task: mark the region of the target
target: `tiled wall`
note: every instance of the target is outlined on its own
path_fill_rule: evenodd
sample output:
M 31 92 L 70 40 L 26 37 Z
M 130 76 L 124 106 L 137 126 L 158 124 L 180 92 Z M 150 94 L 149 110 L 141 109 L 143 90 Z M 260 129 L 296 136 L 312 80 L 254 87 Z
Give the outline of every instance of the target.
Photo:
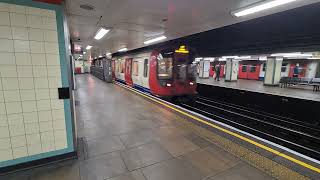
M 0 3 L 0 108 L 0 162 L 66 148 L 67 143 L 64 104 L 63 100 L 58 100 L 58 92 L 57 88 L 61 86 L 61 71 L 59 53 L 59 49 L 55 11 L 15 5 Z

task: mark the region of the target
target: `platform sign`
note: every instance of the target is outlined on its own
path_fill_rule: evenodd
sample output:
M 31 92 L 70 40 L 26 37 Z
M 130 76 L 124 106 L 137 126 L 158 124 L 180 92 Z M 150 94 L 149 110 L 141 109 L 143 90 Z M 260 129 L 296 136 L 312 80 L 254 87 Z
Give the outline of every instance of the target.
M 0 1 L 1 36 L 0 41 L 0 115 L 0 169 L 11 166 L 51 157 L 73 153 L 75 151 L 74 142 L 74 132 L 72 114 L 72 103 L 70 99 L 69 82 L 69 61 L 67 51 L 68 42 L 64 39 L 69 39 L 65 35 L 66 23 L 64 19 L 63 7 L 56 5 L 26 0 Z

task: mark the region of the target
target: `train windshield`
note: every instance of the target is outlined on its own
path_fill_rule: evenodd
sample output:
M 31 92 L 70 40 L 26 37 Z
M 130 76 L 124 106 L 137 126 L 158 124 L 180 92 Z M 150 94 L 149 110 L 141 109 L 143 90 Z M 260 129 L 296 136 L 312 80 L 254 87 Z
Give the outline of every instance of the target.
M 173 58 L 171 57 L 162 56 L 162 54 L 159 54 L 157 58 L 158 62 L 158 79 L 163 80 L 167 80 L 172 79 L 173 69 Z
M 191 60 L 190 55 L 186 55 L 176 54 L 175 59 L 175 67 L 177 75 L 176 78 L 181 81 L 192 80 L 192 81 L 195 80 L 196 76 L 196 65 L 192 64 L 191 65 Z

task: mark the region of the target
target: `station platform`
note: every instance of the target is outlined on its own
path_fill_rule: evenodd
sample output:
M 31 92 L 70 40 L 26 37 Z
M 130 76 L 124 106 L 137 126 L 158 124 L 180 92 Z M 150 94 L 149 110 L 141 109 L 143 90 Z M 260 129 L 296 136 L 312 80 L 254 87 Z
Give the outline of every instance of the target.
M 275 95 L 294 98 L 316 101 L 320 102 L 320 92 L 317 92 L 313 91 L 312 87 L 302 86 L 295 87 L 281 88 L 278 86 L 267 86 L 263 85 L 263 81 L 251 80 L 239 79 L 235 82 L 225 82 L 223 78 L 220 79 L 220 81 L 215 81 L 214 78 L 210 77 L 210 78 L 203 79 L 201 78 L 197 78 L 197 83 L 222 87 L 235 89 L 261 93 Z
M 318 179 L 318 174 L 309 169 L 297 167 L 294 163 L 284 160 L 280 155 L 264 151 L 257 147 L 218 129 L 214 129 L 191 121 L 187 118 L 130 91 L 116 84 L 108 84 L 91 75 L 76 75 L 77 88 L 76 95 L 76 109 L 79 141 L 78 148 L 78 159 L 65 161 L 47 166 L 15 173 L 0 177 L 1 180 L 45 180 L 102 180 L 106 179 L 115 180 L 201 180 L 228 179 L 233 180 L 240 179 Z

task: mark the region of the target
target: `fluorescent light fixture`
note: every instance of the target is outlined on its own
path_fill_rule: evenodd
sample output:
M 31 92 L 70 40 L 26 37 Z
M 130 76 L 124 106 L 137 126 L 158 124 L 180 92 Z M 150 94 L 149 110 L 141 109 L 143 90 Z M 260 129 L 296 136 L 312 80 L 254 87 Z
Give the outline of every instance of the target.
M 156 38 L 155 38 L 145 41 L 144 44 L 149 44 L 159 41 L 163 40 L 167 38 L 166 36 L 161 36 Z
M 104 57 L 101 55 L 99 55 L 99 58 Z
M 90 50 L 92 47 L 93 46 L 89 45 L 86 47 L 86 50 Z
M 273 8 L 279 6 L 293 2 L 298 0 L 267 0 L 269 1 L 264 1 L 260 3 L 254 4 L 243 9 L 237 10 L 239 11 L 232 12 L 232 14 L 238 17 L 244 16 L 258 12 Z
M 109 56 L 113 54 L 109 52 L 110 53 L 106 53 L 107 56 Z
M 86 53 L 87 52 L 83 52 L 84 56 Z
M 295 52 L 293 53 L 281 53 L 271 54 L 271 56 L 276 57 L 284 57 L 288 58 L 297 57 L 310 57 L 314 56 L 310 53 L 303 53 L 299 52 Z
M 100 28 L 96 34 L 94 38 L 94 39 L 99 40 L 107 34 L 110 30 L 109 29 L 101 28 Z
M 122 48 L 117 51 L 119 52 L 123 52 L 129 50 L 126 48 Z

